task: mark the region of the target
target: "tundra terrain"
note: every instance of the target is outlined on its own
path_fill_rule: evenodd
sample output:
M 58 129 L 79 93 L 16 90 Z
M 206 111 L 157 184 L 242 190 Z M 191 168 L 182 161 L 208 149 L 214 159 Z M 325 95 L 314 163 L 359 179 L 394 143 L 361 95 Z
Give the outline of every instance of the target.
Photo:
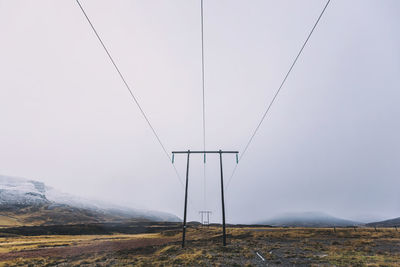
M 6 231 L 2 229 L 0 240 L 0 266 L 172 266 L 294 266 L 400 266 L 400 233 L 394 228 L 288 228 L 231 226 L 227 230 L 228 243 L 226 247 L 222 246 L 221 228 L 217 226 L 203 227 L 192 225 L 188 228 L 185 248 L 181 248 L 181 231 L 179 223 L 164 225 L 158 223 L 153 226 L 148 224 L 136 229 L 137 233 L 123 233 L 116 227 L 109 227 L 106 234 L 98 232 L 93 234 L 84 234 L 84 229 L 78 236 L 66 233 L 60 234 L 49 228 L 45 234 L 27 236 L 16 227 L 13 231 Z

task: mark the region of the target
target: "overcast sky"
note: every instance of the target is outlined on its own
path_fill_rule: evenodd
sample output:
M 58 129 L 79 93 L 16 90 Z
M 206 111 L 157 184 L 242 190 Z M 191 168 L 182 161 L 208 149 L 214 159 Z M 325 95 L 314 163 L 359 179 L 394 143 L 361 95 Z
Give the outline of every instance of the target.
M 321 211 L 349 219 L 364 220 L 400 216 L 400 123 L 400 15 L 400 2 L 396 0 L 373 1 L 359 0 L 332 0 L 286 84 L 238 167 L 226 194 L 227 222 L 255 222 L 284 212 L 303 211 Z M 0 174 L 35 179 L 66 192 L 89 198 L 105 200 L 126 206 L 167 211 L 182 217 L 184 191 L 170 164 L 74 0 L 0 0 Z M 324 5 L 326 1 L 204 0 L 204 17 L 206 121 L 206 148 L 242 151 Z M 202 149 L 202 118 L 200 0 L 115 0 L 111 1 L 81 0 L 83 5 L 169 152 L 173 150 Z M 218 156 L 209 156 L 206 166 L 206 205 L 204 200 L 202 155 L 192 155 L 189 188 L 189 220 L 199 220 L 198 210 L 208 209 L 213 212 L 212 221 L 219 221 L 221 211 Z M 224 159 L 225 180 L 228 180 L 235 164 L 234 156 L 226 155 Z M 186 157 L 176 156 L 176 167 L 184 180 Z

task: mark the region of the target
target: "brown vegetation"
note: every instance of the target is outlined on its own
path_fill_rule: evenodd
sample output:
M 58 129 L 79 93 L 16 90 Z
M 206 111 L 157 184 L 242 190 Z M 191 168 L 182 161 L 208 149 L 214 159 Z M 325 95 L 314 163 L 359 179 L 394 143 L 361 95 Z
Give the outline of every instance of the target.
M 187 231 L 187 243 L 185 249 L 181 248 L 180 240 L 181 236 L 179 231 L 173 230 L 150 234 L 116 234 L 112 235 L 60 236 L 34 236 L 6 237 L 0 238 L 0 265 L 37 265 L 42 266 L 59 264 L 69 266 L 134 266 L 249 266 L 280 265 L 371 266 L 400 266 L 400 233 L 393 229 L 358 228 L 356 232 L 353 228 L 337 228 L 335 233 L 333 229 L 324 228 L 228 228 L 228 244 L 225 248 L 221 246 L 222 241 L 220 229 L 215 227 L 205 228 L 191 228 Z M 264 262 L 256 253 L 265 258 Z

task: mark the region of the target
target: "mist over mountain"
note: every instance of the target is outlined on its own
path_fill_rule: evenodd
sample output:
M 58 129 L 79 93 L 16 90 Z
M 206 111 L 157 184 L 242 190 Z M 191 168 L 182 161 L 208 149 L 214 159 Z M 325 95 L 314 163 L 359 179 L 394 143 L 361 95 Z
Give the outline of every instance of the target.
M 62 192 L 54 188 L 50 187 L 39 181 L 22 178 L 6 176 L 0 175 L 0 216 L 8 222 L 13 222 L 15 218 L 20 218 L 14 222 L 18 225 L 29 223 L 37 224 L 41 222 L 45 224 L 82 223 L 113 221 L 130 219 L 156 221 L 170 221 L 175 222 L 181 220 L 176 216 L 165 212 L 136 209 L 124 207 L 103 202 L 90 200 Z
M 400 227 L 400 217 L 396 218 L 381 221 L 369 223 L 365 225 L 367 226 L 374 227 Z
M 335 217 L 322 212 L 299 212 L 295 213 L 285 213 L 281 215 L 272 218 L 264 221 L 258 222 L 260 224 L 265 224 L 275 226 L 302 227 L 335 227 L 333 226 L 342 227 L 360 225 L 361 223 L 353 221 Z

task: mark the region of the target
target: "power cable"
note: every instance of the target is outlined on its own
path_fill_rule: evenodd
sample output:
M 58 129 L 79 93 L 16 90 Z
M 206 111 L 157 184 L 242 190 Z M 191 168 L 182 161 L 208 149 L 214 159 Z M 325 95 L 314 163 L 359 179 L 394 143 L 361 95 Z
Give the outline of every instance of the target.
M 201 0 L 201 54 L 202 58 L 201 62 L 202 66 L 202 98 L 203 114 L 202 112 L 203 118 L 203 150 L 206 151 L 206 128 L 205 107 L 205 74 L 204 53 L 204 19 L 203 4 L 203 0 Z M 203 176 L 204 198 L 204 210 L 206 210 L 207 201 L 206 200 L 206 154 L 204 154 Z
M 241 162 L 241 160 L 245 154 L 256 134 L 268 113 L 271 107 L 275 101 L 283 86 L 301 54 L 309 40 L 320 20 L 330 2 L 330 0 L 328 0 L 325 5 L 317 20 L 311 30 L 308 36 L 302 46 L 285 76 L 280 85 L 273 98 L 270 102 L 260 121 L 251 136 L 239 158 L 239 162 Z M 237 165 L 236 165 L 227 184 L 226 189 L 228 188 L 233 177 L 237 169 Z
M 110 53 L 95 28 L 84 9 L 79 0 L 76 0 L 76 1 L 84 15 L 91 27 L 97 38 L 101 44 L 103 48 L 107 54 L 112 64 L 119 75 L 125 86 L 129 92 L 132 98 L 139 109 L 142 115 L 146 121 L 148 125 L 152 131 L 158 142 L 168 159 L 170 163 L 171 161 L 171 157 L 167 151 L 155 129 L 150 122 L 147 116 L 138 101 L 126 80 L 125 79 L 121 72 Z M 179 180 L 183 187 L 183 183 L 181 178 L 175 166 L 176 165 L 172 165 Z

